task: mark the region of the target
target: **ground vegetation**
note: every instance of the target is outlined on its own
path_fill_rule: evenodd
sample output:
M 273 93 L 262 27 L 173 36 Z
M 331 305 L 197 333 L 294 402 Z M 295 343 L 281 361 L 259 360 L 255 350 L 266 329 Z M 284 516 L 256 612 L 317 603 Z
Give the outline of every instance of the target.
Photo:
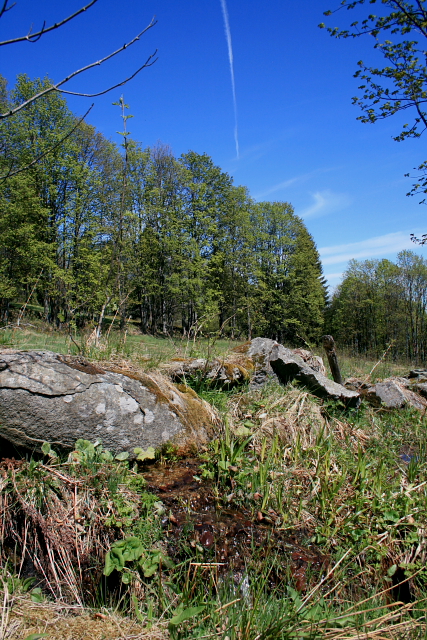
M 198 455 L 183 458 L 170 446 L 156 452 L 156 460 L 142 459 L 131 464 L 120 453 L 115 458 L 97 442 L 79 441 L 67 459 L 59 458 L 48 443 L 39 458 L 14 460 L 9 457 L 0 464 L 2 626 L 3 636 L 13 640 L 47 632 L 47 637 L 98 638 L 200 638 L 293 640 L 297 638 L 326 639 L 360 638 L 421 640 L 426 635 L 425 512 L 426 505 L 425 416 L 414 409 L 388 410 L 363 405 L 350 411 L 313 397 L 304 389 L 272 382 L 259 389 L 220 390 L 199 379 L 193 381 L 200 394 L 220 410 L 224 423 L 211 443 Z M 359 361 L 360 373 L 368 376 L 375 363 Z

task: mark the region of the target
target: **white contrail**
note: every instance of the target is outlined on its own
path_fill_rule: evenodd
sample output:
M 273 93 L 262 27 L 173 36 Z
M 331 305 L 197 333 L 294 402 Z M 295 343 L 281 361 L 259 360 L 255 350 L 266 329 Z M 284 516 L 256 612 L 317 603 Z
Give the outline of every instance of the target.
M 220 0 L 221 4 L 224 21 L 224 25 L 227 42 L 230 68 L 231 79 L 233 99 L 234 112 L 235 124 L 234 130 L 234 134 L 236 149 L 237 158 L 239 158 L 238 124 L 237 123 L 237 106 L 235 86 L 234 68 L 233 59 L 233 54 L 231 34 L 229 23 L 228 13 L 227 9 L 226 0 Z

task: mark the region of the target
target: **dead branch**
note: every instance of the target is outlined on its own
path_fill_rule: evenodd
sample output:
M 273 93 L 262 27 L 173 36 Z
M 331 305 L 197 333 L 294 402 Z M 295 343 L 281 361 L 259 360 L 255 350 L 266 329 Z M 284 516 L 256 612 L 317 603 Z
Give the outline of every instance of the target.
M 118 49 L 101 59 L 73 72 L 59 82 L 48 87 L 30 98 L 16 107 L 0 115 L 0 121 L 3 119 L 13 115 L 40 98 L 54 91 L 84 97 L 95 97 L 106 93 L 120 86 L 122 86 L 132 79 L 141 71 L 145 68 L 151 66 L 156 62 L 157 58 L 153 59 L 157 52 L 157 50 L 151 55 L 141 67 L 130 76 L 121 82 L 110 87 L 100 92 L 92 94 L 85 94 L 77 92 L 72 92 L 61 89 L 60 87 L 78 75 L 96 66 L 99 66 L 108 60 L 117 55 L 135 43 L 151 28 L 157 23 L 154 16 L 149 25 L 144 28 L 141 32 L 130 41 Z
M 86 112 L 78 121 L 74 127 L 70 130 L 57 142 L 51 147 L 47 150 L 35 158 L 35 159 L 25 166 L 19 169 L 13 170 L 13 162 L 10 167 L 8 173 L 0 177 L 0 185 L 7 179 L 27 170 L 37 163 L 46 156 L 53 152 L 57 148 L 62 145 L 63 142 L 72 135 L 93 108 L 94 104 L 93 103 Z
M 36 42 L 45 34 L 53 30 L 55 30 L 61 27 L 68 22 L 72 20 L 95 4 L 99 0 L 91 0 L 91 2 L 63 20 L 48 27 L 45 27 L 45 21 L 42 27 L 37 33 L 32 33 L 32 26 L 27 35 L 4 41 L 0 41 L 0 46 L 8 45 L 24 41 L 27 41 L 32 43 Z M 5 12 L 11 9 L 15 6 L 16 2 L 12 5 L 7 7 L 9 0 L 4 0 L 4 4 L 0 12 L 0 19 Z

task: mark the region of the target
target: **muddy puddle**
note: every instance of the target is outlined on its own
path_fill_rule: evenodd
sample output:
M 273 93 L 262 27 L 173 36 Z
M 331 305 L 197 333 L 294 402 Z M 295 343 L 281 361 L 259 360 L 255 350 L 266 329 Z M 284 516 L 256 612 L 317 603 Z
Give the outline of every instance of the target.
M 147 488 L 159 497 L 166 509 L 163 521 L 164 531 L 169 555 L 176 561 L 193 558 L 193 565 L 206 569 L 214 567 L 217 573 L 232 572 L 237 581 L 241 579 L 246 569 L 268 561 L 270 584 L 290 583 L 299 591 L 304 592 L 324 575 L 329 565 L 329 558 L 321 553 L 313 546 L 302 545 L 301 540 L 308 532 L 291 533 L 289 529 L 283 530 L 274 526 L 274 518 L 265 517 L 259 512 L 252 513 L 243 509 L 224 508 L 210 483 L 197 479 L 200 475 L 199 460 L 193 458 L 166 465 L 156 463 L 146 468 L 143 474 L 148 484 Z

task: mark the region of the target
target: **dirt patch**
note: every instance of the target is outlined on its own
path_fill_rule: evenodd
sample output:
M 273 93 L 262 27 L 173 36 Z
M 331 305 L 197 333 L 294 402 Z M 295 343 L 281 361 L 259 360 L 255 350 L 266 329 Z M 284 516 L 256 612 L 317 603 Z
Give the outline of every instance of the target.
M 193 570 L 213 570 L 219 575 L 231 572 L 237 581 L 241 580 L 248 566 L 264 562 L 268 557 L 270 561 L 269 583 L 273 586 L 291 580 L 298 591 L 305 591 L 317 581 L 329 564 L 329 558 L 321 553 L 312 545 L 302 545 L 301 541 L 307 537 L 307 531 L 285 532 L 274 528 L 275 514 L 271 513 L 265 517 L 259 512 L 252 514 L 249 510 L 221 507 L 212 487 L 199 479 L 199 459 L 189 458 L 167 467 L 156 462 L 143 474 L 148 484 L 148 488 L 159 496 L 166 508 L 163 524 L 165 541 L 169 554 L 176 563 L 191 558 Z

